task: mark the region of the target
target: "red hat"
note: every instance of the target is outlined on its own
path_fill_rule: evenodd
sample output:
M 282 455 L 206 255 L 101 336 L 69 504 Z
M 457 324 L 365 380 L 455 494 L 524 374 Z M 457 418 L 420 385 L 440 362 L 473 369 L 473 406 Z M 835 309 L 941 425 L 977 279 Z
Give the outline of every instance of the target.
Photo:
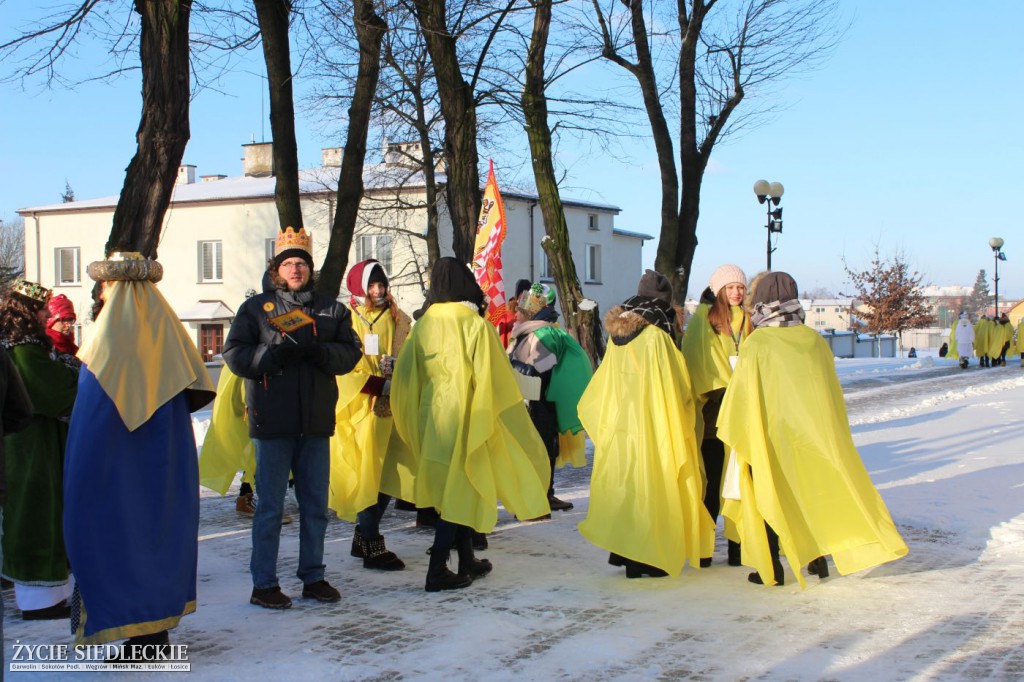
M 77 318 L 72 302 L 63 294 L 59 294 L 52 297 L 48 302 L 48 306 L 51 316 L 47 323 L 48 328 L 59 320 L 70 320 L 75 321 Z
M 376 282 L 382 283 L 386 288 L 390 284 L 382 265 L 376 259 L 368 259 L 355 265 L 350 269 L 346 279 L 346 285 L 353 298 L 352 305 L 357 305 L 361 302 L 355 299 L 365 299 L 370 284 Z

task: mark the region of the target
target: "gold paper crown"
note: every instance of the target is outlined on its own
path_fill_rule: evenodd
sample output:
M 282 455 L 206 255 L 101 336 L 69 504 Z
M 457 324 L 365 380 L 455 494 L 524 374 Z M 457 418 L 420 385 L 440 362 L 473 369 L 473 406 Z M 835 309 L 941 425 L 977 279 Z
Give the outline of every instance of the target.
M 142 281 L 159 282 L 163 277 L 162 265 L 158 262 L 147 258 L 138 252 L 113 252 L 107 260 L 91 262 L 86 269 L 88 276 L 95 281 Z
M 26 280 L 18 280 L 11 289 L 12 292 L 30 300 L 44 304 L 49 301 L 51 294 L 50 290 L 37 283 L 30 282 Z
M 312 240 L 311 235 L 306 232 L 304 228 L 300 228 L 297 232 L 291 227 L 287 227 L 286 229 L 278 234 L 275 247 L 275 257 L 287 250 L 292 249 L 300 249 L 312 255 Z

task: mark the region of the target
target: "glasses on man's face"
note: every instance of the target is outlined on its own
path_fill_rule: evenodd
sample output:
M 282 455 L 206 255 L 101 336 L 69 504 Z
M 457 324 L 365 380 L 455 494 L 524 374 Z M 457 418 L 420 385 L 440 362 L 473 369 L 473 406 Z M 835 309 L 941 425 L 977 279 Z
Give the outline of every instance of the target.
M 295 262 L 286 261 L 282 263 L 280 267 L 286 268 L 299 269 L 308 269 L 308 265 L 304 260 L 294 261 Z

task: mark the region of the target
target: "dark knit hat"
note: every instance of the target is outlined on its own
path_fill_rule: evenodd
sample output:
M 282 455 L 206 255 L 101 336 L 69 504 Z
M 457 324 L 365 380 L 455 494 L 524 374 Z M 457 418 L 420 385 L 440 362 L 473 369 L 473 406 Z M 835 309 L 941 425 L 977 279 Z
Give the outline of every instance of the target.
M 651 298 L 659 299 L 671 305 L 672 299 L 672 287 L 667 277 L 651 269 L 647 269 L 640 279 L 637 291 L 637 295 Z
M 516 281 L 515 292 L 515 298 L 519 299 L 522 294 L 526 291 L 530 289 L 532 284 L 529 279 L 520 279 Z
M 754 283 L 755 287 L 751 295 L 751 305 L 759 303 L 769 303 L 777 301 L 787 301 L 799 298 L 797 284 L 788 273 L 777 271 L 760 274 Z

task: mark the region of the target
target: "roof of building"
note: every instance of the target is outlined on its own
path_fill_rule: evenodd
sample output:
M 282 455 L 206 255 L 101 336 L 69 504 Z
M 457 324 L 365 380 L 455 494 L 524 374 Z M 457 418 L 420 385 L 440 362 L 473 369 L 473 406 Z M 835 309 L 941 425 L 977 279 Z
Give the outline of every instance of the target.
M 174 185 L 171 204 L 252 199 L 273 200 L 276 182 L 273 175 L 224 177 L 208 174 L 199 182 Z M 416 189 L 425 187 L 424 171 L 393 164 L 382 163 L 366 167 L 363 174 L 365 192 L 399 188 Z M 305 194 L 332 193 L 337 191 L 339 168 L 322 166 L 299 171 L 300 193 Z M 49 212 L 72 212 L 115 208 L 120 195 L 112 195 L 105 197 L 18 209 L 21 215 Z M 563 204 L 619 213 L 621 209 L 614 205 L 568 198 L 563 198 Z M 503 198 L 517 198 L 529 201 L 539 201 L 538 194 L 514 190 L 502 189 Z M 447 177 L 442 173 L 436 173 L 436 181 L 443 184 Z

